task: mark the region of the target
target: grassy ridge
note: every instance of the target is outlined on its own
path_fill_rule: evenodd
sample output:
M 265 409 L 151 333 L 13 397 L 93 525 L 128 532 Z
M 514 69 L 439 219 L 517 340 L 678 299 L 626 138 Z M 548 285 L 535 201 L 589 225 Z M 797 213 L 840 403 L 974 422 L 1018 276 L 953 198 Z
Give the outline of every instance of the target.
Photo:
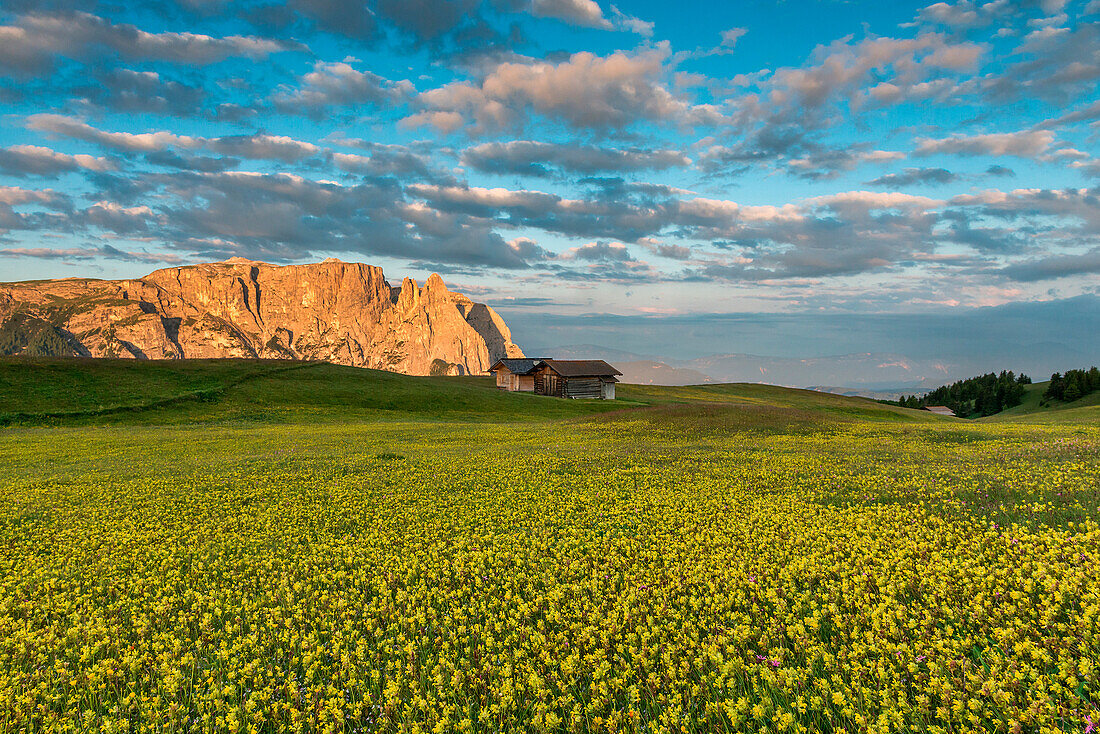
M 1026 392 L 1020 404 L 994 415 L 981 419 L 990 422 L 998 422 L 1022 420 L 1028 422 L 1053 423 L 1072 423 L 1092 421 L 1100 421 L 1100 393 L 1094 393 L 1072 402 L 1066 403 L 1056 401 L 1042 405 L 1043 395 L 1051 383 L 1047 381 L 1026 386 Z
M 621 385 L 615 402 L 554 400 L 540 396 L 499 392 L 490 378 L 427 378 L 321 363 L 243 360 L 136 361 L 128 360 L 15 359 L 0 359 L 0 423 L 104 422 L 130 424 L 245 421 L 256 422 L 336 421 L 399 416 L 403 420 L 455 420 L 476 421 L 555 420 L 607 414 L 607 421 L 638 420 L 651 424 L 704 430 L 749 427 L 783 427 L 797 424 L 855 420 L 925 422 L 943 420 L 927 413 L 883 405 L 870 400 L 765 385 L 738 384 L 673 387 Z
M 504 394 L 495 390 L 491 380 L 480 378 L 426 378 L 322 363 L 246 360 L 135 361 L 131 360 L 15 359 L 0 359 L 0 423 L 83 423 L 142 424 L 237 421 L 264 422 L 331 421 L 373 419 L 398 416 L 402 419 L 516 420 L 525 418 L 560 419 L 616 409 L 622 405 L 573 401 L 545 400 L 533 395 Z

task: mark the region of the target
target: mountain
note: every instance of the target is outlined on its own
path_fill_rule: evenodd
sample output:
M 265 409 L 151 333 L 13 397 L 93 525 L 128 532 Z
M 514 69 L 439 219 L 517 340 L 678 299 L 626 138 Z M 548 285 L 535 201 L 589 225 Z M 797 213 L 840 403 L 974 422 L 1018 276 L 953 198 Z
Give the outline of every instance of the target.
M 797 387 L 829 385 L 838 387 L 811 387 L 820 391 L 880 398 L 877 393 L 892 394 L 927 392 L 966 372 L 969 365 L 956 360 L 920 359 L 889 353 L 863 353 L 801 359 L 740 354 L 723 354 L 687 359 L 672 359 L 651 355 L 645 355 L 587 344 L 543 348 L 539 352 L 560 358 L 598 358 L 607 360 L 624 373 L 623 382 L 666 385 L 745 382 Z M 998 366 L 994 362 L 986 371 Z
M 914 395 L 918 397 L 929 391 L 927 388 L 913 389 L 897 389 L 893 390 L 881 389 L 877 390 L 845 387 L 841 386 L 815 386 L 805 388 L 810 390 L 849 397 L 862 397 L 877 400 L 897 401 L 903 397 Z
M 878 353 L 859 353 L 806 359 L 769 357 L 739 354 L 716 355 L 673 363 L 677 366 L 686 367 L 703 372 L 720 382 L 757 382 L 796 387 L 811 385 L 834 385 L 869 390 L 930 389 L 944 383 L 945 379 L 958 372 L 958 366 L 934 359 L 915 359 L 902 355 Z
M 329 259 L 317 264 L 280 266 L 233 257 L 223 262 L 159 270 L 136 280 L 67 279 L 0 284 L 0 354 L 168 359 L 229 357 L 320 360 L 411 374 L 483 374 L 498 358 L 522 356 L 502 318 L 491 308 L 449 291 L 436 273 L 421 287 L 407 277 L 399 288 L 391 287 L 378 267 Z
M 590 344 L 579 344 L 554 347 L 538 351 L 539 356 L 561 359 L 602 359 L 612 364 L 623 373 L 619 381 L 624 383 L 666 386 L 680 386 L 701 384 L 714 382 L 709 376 L 693 369 L 673 366 L 667 362 L 652 357 Z
M 653 360 L 638 359 L 629 361 L 615 361 L 613 365 L 624 374 L 619 380 L 624 383 L 669 386 L 697 385 L 714 382 L 711 378 L 707 375 L 692 369 L 672 366 L 664 362 Z

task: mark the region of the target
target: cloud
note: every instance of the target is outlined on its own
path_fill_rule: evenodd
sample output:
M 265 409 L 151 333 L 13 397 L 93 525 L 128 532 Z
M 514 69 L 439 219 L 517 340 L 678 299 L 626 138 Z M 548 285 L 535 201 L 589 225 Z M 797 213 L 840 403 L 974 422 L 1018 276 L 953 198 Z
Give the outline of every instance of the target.
M 245 170 L 210 173 L 151 174 L 145 178 L 159 204 L 154 217 L 145 216 L 148 240 L 162 242 L 167 249 L 200 257 L 223 257 L 235 255 L 274 260 L 301 259 L 317 252 L 354 252 L 369 256 L 385 256 L 452 267 L 523 269 L 529 267 L 529 258 L 538 258 L 541 250 L 511 246 L 483 220 L 456 212 L 441 211 L 407 200 L 398 184 L 381 178 L 345 186 L 329 181 L 315 181 L 291 174 L 267 174 Z M 89 224 L 90 215 L 76 218 L 78 223 Z
M 1084 275 L 1100 274 L 1100 246 L 1083 253 L 1055 255 L 1019 262 L 1002 268 L 999 272 L 1009 279 L 1024 282 L 1032 282 Z
M 731 253 L 696 257 L 689 275 L 714 280 L 750 281 L 852 274 L 885 269 L 935 248 L 936 210 L 947 202 L 908 194 L 853 191 L 809 199 L 802 203 L 779 206 L 745 206 L 733 201 L 698 198 L 678 198 L 675 190 L 607 189 L 588 199 L 565 199 L 554 194 L 528 190 L 489 189 L 413 185 L 407 191 L 433 209 L 447 213 L 478 218 L 508 227 L 537 228 L 569 236 L 605 238 L 623 243 L 634 242 L 662 256 L 686 261 L 691 255 L 687 247 L 661 248 L 655 238 L 664 234 L 713 244 Z
M 322 149 L 317 145 L 287 137 L 258 133 L 250 135 L 237 135 L 212 138 L 187 136 L 164 131 L 145 133 L 132 133 L 103 131 L 75 118 L 42 112 L 27 118 L 28 129 L 97 144 L 109 149 L 130 153 L 138 152 L 149 153 L 164 151 L 169 149 L 206 150 L 227 156 L 293 162 L 319 154 Z
M 955 3 L 938 2 L 921 9 L 918 13 L 918 19 L 925 23 L 946 26 L 954 30 L 964 30 L 987 25 L 993 22 L 995 15 L 981 6 L 967 0 Z M 988 5 L 996 5 L 995 2 Z
M 432 153 L 440 151 L 436 146 L 385 144 L 359 139 L 339 138 L 333 142 L 342 146 L 358 148 L 370 152 L 369 157 L 357 154 L 331 153 L 331 159 L 342 170 L 376 176 L 392 176 L 403 180 L 418 179 L 422 180 L 452 182 L 454 177 L 448 172 L 440 169 L 432 162 Z
M 808 204 L 836 208 L 873 210 L 896 209 L 931 209 L 944 205 L 944 201 L 926 197 L 897 192 L 884 193 L 880 192 L 858 191 L 850 191 L 810 198 L 806 200 Z
M 74 86 L 73 93 L 81 97 L 81 101 L 102 109 L 117 112 L 133 112 L 165 115 L 188 116 L 200 114 L 207 92 L 201 87 L 187 85 L 167 78 L 154 71 L 138 71 L 122 68 L 113 68 L 97 73 L 91 83 L 81 83 Z
M 184 264 L 188 261 L 176 255 L 165 253 L 153 253 L 130 251 L 124 251 L 108 245 L 94 248 L 16 248 L 0 249 L 0 257 L 19 257 L 55 260 L 75 260 L 84 261 L 104 259 L 131 262 L 178 264 Z
M 612 15 L 614 24 L 618 29 L 633 33 L 646 38 L 652 37 L 654 32 L 655 24 L 635 17 L 629 16 L 620 11 L 615 5 L 611 5 Z
M 1013 169 L 1000 165 L 995 164 L 988 167 L 985 172 L 986 175 L 998 177 L 1012 177 L 1016 175 Z
M 273 101 L 277 109 L 286 113 L 306 113 L 315 117 L 321 117 L 328 108 L 350 106 L 358 108 L 393 104 L 411 95 L 414 91 L 412 84 L 407 81 L 392 82 L 370 72 L 359 71 L 347 62 L 329 62 L 317 61 L 312 71 L 300 77 L 298 88 L 284 87 L 274 95 Z
M 51 113 L 41 113 L 27 117 L 27 129 L 94 143 L 110 149 L 128 152 L 143 152 L 163 150 L 171 146 L 189 147 L 197 147 L 200 139 L 164 131 L 138 134 L 103 131 L 75 118 Z
M 388 41 L 402 52 L 426 51 L 435 58 L 472 59 L 508 54 L 511 49 L 525 41 L 515 23 L 500 23 L 503 19 L 491 10 L 514 11 L 529 7 L 528 3 L 515 0 L 374 0 L 368 2 L 350 2 L 346 0 L 291 0 L 286 8 L 274 4 L 258 12 L 245 13 L 250 18 L 275 32 L 289 33 L 301 27 L 300 19 L 305 19 L 305 25 L 373 47 Z
M 987 217 L 997 217 L 1008 220 L 1017 220 L 1027 217 L 1068 219 L 1079 223 L 1080 229 L 1074 234 L 1094 236 L 1100 235 L 1100 198 L 1095 190 L 1083 189 L 1063 189 L 1059 190 L 1031 188 L 1014 190 L 1006 192 L 994 189 L 972 194 L 964 194 L 953 197 L 949 202 L 952 206 L 974 207 Z
M 290 0 L 288 6 L 291 11 L 299 13 L 314 22 L 320 29 L 340 35 L 364 41 L 378 40 L 380 33 L 376 13 L 368 3 L 349 3 L 342 0 Z M 292 20 L 284 15 L 278 14 L 280 23 L 289 24 Z M 275 9 L 279 6 L 268 6 Z
M 172 150 L 147 152 L 143 157 L 146 162 L 154 166 L 173 168 L 181 170 L 201 172 L 219 172 L 235 168 L 240 164 L 240 160 L 232 157 L 223 155 L 213 156 L 194 155 L 189 153 L 182 153 Z
M 224 136 L 219 138 L 197 139 L 198 146 L 220 154 L 250 159 L 275 160 L 286 162 L 295 162 L 319 154 L 322 149 L 317 145 L 288 137 L 256 133 L 251 135 Z
M 95 57 L 101 49 L 107 49 L 129 59 L 154 60 L 193 65 L 204 65 L 218 62 L 230 57 L 260 59 L 282 51 L 302 49 L 298 44 L 249 36 L 212 37 L 207 35 L 183 32 L 148 33 L 129 24 L 115 24 L 103 18 L 83 12 L 50 14 L 35 13 L 19 16 L 12 25 L 0 26 L 0 69 L 9 74 L 41 74 L 51 69 L 57 57 L 84 59 Z
M 55 226 L 72 205 L 69 198 L 63 194 L 49 189 L 43 190 L 32 190 L 8 186 L 0 186 L 0 234 L 13 230 L 29 230 Z M 28 206 L 33 209 L 29 212 L 17 212 L 14 208 Z M 55 211 L 43 213 L 41 208 Z M 56 213 L 61 213 L 61 218 Z
M 897 189 L 920 185 L 940 185 L 954 182 L 959 179 L 958 175 L 942 168 L 906 168 L 903 172 L 883 175 L 868 182 L 867 185 Z
M 667 259 L 680 261 L 687 260 L 691 257 L 692 252 L 690 248 L 678 245 L 673 245 L 664 243 L 651 238 L 641 238 L 638 243 L 642 247 L 653 254 Z
M 115 166 L 114 162 L 107 158 L 81 154 L 71 155 L 57 152 L 48 148 L 30 145 L 18 145 L 0 149 L 0 171 L 6 174 L 19 177 L 28 176 L 57 176 L 64 173 L 82 170 L 99 171 L 113 170 Z
M 43 190 L 29 190 L 18 187 L 0 186 L 0 204 L 8 207 L 29 204 L 57 205 L 64 199 L 59 193 L 49 189 Z
M 980 81 L 979 88 L 990 104 L 1000 104 L 1021 99 L 1035 98 L 1062 103 L 1068 102 L 1092 91 L 1100 77 L 1100 23 L 1084 22 L 1066 26 L 1058 24 L 1036 28 L 1027 34 L 1012 56 L 1023 59 L 1010 65 L 1001 73 L 988 76 Z
M 1046 153 L 1054 141 L 1054 134 L 1047 130 L 1031 130 L 1011 133 L 998 133 L 968 136 L 961 134 L 939 139 L 923 138 L 919 139 L 915 155 L 951 154 L 970 155 L 1014 156 L 1034 158 Z
M 899 160 L 905 157 L 904 153 L 895 151 L 873 150 L 861 150 L 859 146 L 853 146 L 846 149 L 830 149 L 818 148 L 804 157 L 789 160 L 787 164 L 790 170 L 797 176 L 811 180 L 824 180 L 838 177 L 842 172 L 852 170 L 863 163 L 879 163 Z
M 149 206 L 143 206 L 125 207 L 115 202 L 100 201 L 77 214 L 77 219 L 90 226 L 109 231 L 125 236 L 148 233 L 151 225 L 160 219 Z
M 1087 176 L 1094 177 L 1100 177 L 1100 159 L 1092 159 L 1085 161 L 1076 161 L 1069 165 Z
M 562 259 L 573 259 L 593 261 L 608 261 L 629 262 L 636 261 L 624 244 L 616 242 L 593 242 L 582 246 L 571 248 L 562 255 Z
M 530 12 L 536 16 L 554 18 L 575 25 L 609 30 L 613 28 L 612 24 L 604 15 L 598 3 L 593 0 L 531 0 Z
M 1100 120 L 1100 100 L 1057 117 L 1046 119 L 1035 127 L 1043 129 L 1057 128 L 1082 122 L 1091 122 L 1096 120 Z
M 923 33 L 913 38 L 874 37 L 853 43 L 846 39 L 816 49 L 809 65 L 799 68 L 784 67 L 776 70 L 762 86 L 762 95 L 738 100 L 739 113 L 752 119 L 788 119 L 800 109 L 813 123 L 822 111 L 843 100 L 856 110 L 866 105 L 877 106 L 944 98 L 955 89 L 954 76 L 974 69 L 985 50 L 983 45 L 962 41 L 953 41 L 939 33 Z
M 721 47 L 731 48 L 735 47 L 737 43 L 749 30 L 743 27 L 736 27 L 725 30 L 721 32 Z
M 673 94 L 664 83 L 669 52 L 666 45 L 633 53 L 615 52 L 605 57 L 582 51 L 559 63 L 541 61 L 507 62 L 495 66 L 479 83 L 455 82 L 421 93 L 416 101 L 424 110 L 409 116 L 402 122 L 406 127 L 433 126 L 442 132 L 450 132 L 467 125 L 471 133 L 521 128 L 533 114 L 564 123 L 574 128 L 599 130 L 622 129 L 642 120 L 685 123 L 696 121 L 706 114 L 706 108 L 693 107 Z
M 485 173 L 545 176 L 562 172 L 588 174 L 603 172 L 628 172 L 687 167 L 692 161 L 679 151 L 641 148 L 619 149 L 580 144 L 560 144 L 535 141 L 511 141 L 503 143 L 487 143 L 466 149 L 461 155 L 463 164 Z
M 946 103 L 959 93 L 961 82 L 978 66 L 987 49 L 985 45 L 954 39 L 942 33 L 924 32 L 913 38 L 872 37 L 854 41 L 849 37 L 816 48 L 805 65 L 741 75 L 733 80 L 728 98 L 721 108 L 737 142 L 716 141 L 702 167 L 712 173 L 743 169 L 749 165 L 784 158 L 803 160 L 829 150 L 815 140 L 815 134 L 874 109 L 910 103 Z M 810 177 L 829 178 L 837 169 L 809 166 Z

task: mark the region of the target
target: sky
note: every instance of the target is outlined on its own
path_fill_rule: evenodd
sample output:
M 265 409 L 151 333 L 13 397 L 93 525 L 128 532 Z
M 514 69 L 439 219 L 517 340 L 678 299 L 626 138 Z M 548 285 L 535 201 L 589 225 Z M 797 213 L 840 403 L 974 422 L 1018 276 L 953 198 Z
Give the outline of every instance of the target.
M 717 352 L 785 354 L 964 348 L 952 323 L 1043 330 L 1058 314 L 1096 324 L 1100 305 L 1100 0 L 1004 0 L 919 3 L 824 0 L 714 2 L 637 0 L 293 0 L 283 3 L 218 0 L 5 0 L 0 6 L 0 281 L 77 276 L 136 277 L 157 268 L 240 256 L 275 263 L 311 262 L 330 257 L 381 265 L 391 280 L 440 272 L 451 287 L 499 308 L 522 344 L 591 343 L 582 331 L 599 323 L 600 344 L 652 355 Z M 921 338 L 905 343 L 869 323 L 890 323 Z

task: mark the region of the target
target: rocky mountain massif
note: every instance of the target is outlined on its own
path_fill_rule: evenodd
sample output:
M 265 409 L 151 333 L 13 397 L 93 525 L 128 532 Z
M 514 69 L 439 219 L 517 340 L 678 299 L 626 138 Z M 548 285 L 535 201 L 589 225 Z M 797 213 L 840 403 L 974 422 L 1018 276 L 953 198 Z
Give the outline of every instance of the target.
M 410 374 L 482 374 L 500 357 L 523 357 L 521 349 L 512 342 L 508 327 L 493 309 L 447 289 L 440 276 L 433 274 L 422 287 L 407 277 L 399 289 L 389 285 L 379 267 L 330 259 L 317 264 L 281 266 L 235 258 L 223 262 L 163 269 L 136 280 L 69 279 L 0 284 L 0 354 L 138 358 L 143 359 L 198 358 L 265 358 L 322 360 Z

